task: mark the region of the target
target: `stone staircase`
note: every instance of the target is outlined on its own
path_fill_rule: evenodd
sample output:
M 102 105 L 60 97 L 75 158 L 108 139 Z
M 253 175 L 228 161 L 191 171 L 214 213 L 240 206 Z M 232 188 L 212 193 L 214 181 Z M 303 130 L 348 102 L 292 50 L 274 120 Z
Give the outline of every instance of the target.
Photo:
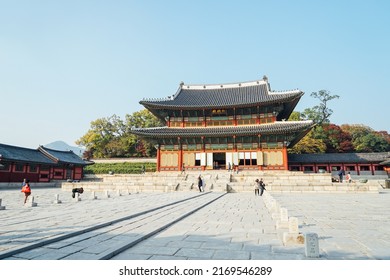
M 234 174 L 231 181 L 228 185 L 228 191 L 235 192 L 254 191 L 255 180 L 262 178 L 266 186 L 267 191 L 276 192 L 316 192 L 320 193 L 341 192 L 347 193 L 350 192 L 372 192 L 377 193 L 380 186 L 378 180 L 370 180 L 366 183 L 362 183 L 358 181 L 351 183 L 332 183 L 331 178 L 331 174 L 323 173 L 308 173 L 284 171 L 261 171 L 257 172 L 242 172 L 238 174 Z
M 62 182 L 62 189 L 69 190 L 76 187 L 82 187 L 88 191 L 125 191 L 133 193 L 140 192 L 162 192 L 185 191 L 198 191 L 198 176 L 201 175 L 204 181 L 205 187 L 205 191 L 224 192 L 253 192 L 255 180 L 262 178 L 266 186 L 267 191 L 274 192 L 309 192 L 326 193 L 335 192 L 339 193 L 358 192 L 369 192 L 378 193 L 379 188 L 381 188 L 379 180 L 370 180 L 366 183 L 362 183 L 358 181 L 351 183 L 331 183 L 331 174 L 294 172 L 286 171 L 242 171 L 238 173 L 223 171 L 187 171 L 186 173 L 174 172 L 161 172 L 141 174 L 127 174 L 99 175 L 87 178 L 88 179 L 76 183 Z

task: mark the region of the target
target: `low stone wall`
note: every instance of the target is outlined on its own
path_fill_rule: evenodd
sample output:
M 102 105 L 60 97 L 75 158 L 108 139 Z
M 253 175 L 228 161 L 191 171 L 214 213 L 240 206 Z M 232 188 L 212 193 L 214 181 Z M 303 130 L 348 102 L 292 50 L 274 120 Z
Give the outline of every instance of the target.
M 57 181 L 53 182 L 48 182 L 42 183 L 44 182 L 36 183 L 30 183 L 30 185 L 32 189 L 37 188 L 51 188 L 56 187 L 60 188 L 62 185 L 62 181 Z M 17 182 L 13 182 L 11 183 L 0 183 L 0 190 L 3 189 L 21 189 L 22 187 L 22 182 L 18 183 Z
M 157 163 L 157 159 L 155 158 L 112 158 L 108 159 L 91 159 L 93 162 L 98 163 L 116 163 L 131 162 L 140 163 L 138 162 L 145 163 Z

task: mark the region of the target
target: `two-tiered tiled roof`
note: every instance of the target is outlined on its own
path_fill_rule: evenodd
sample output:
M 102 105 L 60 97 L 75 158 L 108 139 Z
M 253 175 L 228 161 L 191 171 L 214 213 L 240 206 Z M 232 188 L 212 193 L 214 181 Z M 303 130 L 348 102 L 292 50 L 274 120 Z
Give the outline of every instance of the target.
M 186 111 L 202 110 L 207 109 L 252 108 L 256 107 L 261 108 L 260 112 L 275 112 L 277 121 L 273 123 L 250 125 L 239 125 L 195 127 L 167 127 L 145 128 L 133 128 L 132 133 L 143 137 L 156 139 L 167 138 L 175 138 L 180 137 L 184 138 L 197 137 L 216 137 L 239 136 L 262 135 L 294 135 L 295 139 L 289 143 L 292 145 L 306 134 L 313 126 L 313 121 L 299 121 L 295 122 L 283 121 L 288 118 L 303 94 L 301 90 L 281 91 L 271 91 L 268 80 L 265 76 L 262 80 L 232 84 L 206 85 L 186 85 L 182 82 L 176 94 L 164 99 L 145 99 L 140 102 L 146 108 L 159 118 L 164 119 L 171 114 L 175 116 L 182 115 Z M 171 113 L 176 111 L 176 114 Z

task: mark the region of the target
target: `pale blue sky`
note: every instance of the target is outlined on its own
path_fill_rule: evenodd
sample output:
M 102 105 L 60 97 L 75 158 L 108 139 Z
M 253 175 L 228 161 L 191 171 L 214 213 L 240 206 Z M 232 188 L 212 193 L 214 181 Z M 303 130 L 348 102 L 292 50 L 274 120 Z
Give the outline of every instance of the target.
M 306 93 L 296 109 L 301 111 L 318 103 L 309 93 L 325 89 L 341 98 L 328 104 L 334 111 L 331 121 L 336 124 L 365 124 L 376 130 L 390 131 L 388 112 L 389 107 L 390 25 L 390 1 L 245 1 L 170 1 L 93 1 L 53 0 L 0 1 L 0 143 L 33 148 L 61 139 L 71 145 L 89 130 L 91 121 L 115 114 L 122 117 L 144 108 L 138 102 L 143 98 L 159 98 L 174 94 L 182 80 L 187 84 L 207 84 L 252 81 L 267 75 L 273 90 L 301 89 Z

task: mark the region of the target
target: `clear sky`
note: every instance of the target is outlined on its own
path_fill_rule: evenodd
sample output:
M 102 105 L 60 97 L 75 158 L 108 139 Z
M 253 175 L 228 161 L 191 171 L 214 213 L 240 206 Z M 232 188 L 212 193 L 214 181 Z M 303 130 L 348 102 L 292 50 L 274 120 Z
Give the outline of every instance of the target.
M 161 98 L 175 93 L 181 81 L 187 84 L 208 84 L 253 81 L 267 75 L 273 90 L 301 89 L 305 93 L 295 110 L 301 111 L 318 103 L 309 93 L 324 89 L 341 97 L 328 105 L 335 111 L 330 120 L 336 124 L 365 124 L 376 130 L 390 131 L 390 124 L 388 115 L 390 86 L 390 1 L 315 1 L 311 0 L 278 1 L 176 0 L 153 1 L 43 0 L 0 0 L 0 143 L 33 148 L 61 139 L 71 145 L 88 131 L 91 121 L 115 114 L 122 117 L 144 108 L 138 102 L 143 98 Z

